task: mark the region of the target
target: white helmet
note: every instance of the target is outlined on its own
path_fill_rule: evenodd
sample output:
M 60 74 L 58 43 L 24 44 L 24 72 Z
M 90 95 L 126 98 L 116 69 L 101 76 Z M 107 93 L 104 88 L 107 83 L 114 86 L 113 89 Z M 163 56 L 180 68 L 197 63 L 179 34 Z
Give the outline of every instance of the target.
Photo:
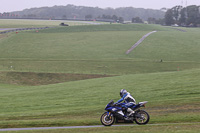
M 128 92 L 124 89 L 121 89 L 120 94 L 121 97 L 124 97 L 122 96 Z

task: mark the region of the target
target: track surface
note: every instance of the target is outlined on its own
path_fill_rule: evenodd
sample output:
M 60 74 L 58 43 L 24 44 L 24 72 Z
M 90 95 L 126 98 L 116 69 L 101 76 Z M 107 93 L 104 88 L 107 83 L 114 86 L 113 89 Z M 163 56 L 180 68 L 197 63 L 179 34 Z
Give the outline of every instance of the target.
M 18 28 L 0 28 L 0 31 L 3 31 L 16 29 Z
M 11 32 L 21 31 L 26 30 L 37 30 L 41 29 L 54 28 L 52 27 L 41 27 L 37 28 L 38 27 L 34 28 L 5 28 L 7 29 L 3 28 L 5 29 L 1 28 L 0 30 L 0 34 L 5 34 Z M 2 31 L 1 32 L 1 30 L 2 30 Z
M 31 130 L 44 130 L 59 129 L 68 129 L 83 128 L 93 128 L 102 127 L 102 128 L 106 126 L 100 125 L 95 125 L 93 126 L 74 126 L 58 127 L 43 127 L 27 128 L 12 128 L 0 129 L 0 131 L 16 131 Z M 200 124 L 200 122 L 192 122 L 190 123 L 170 123 L 154 124 L 146 124 L 148 125 L 152 125 L 156 126 L 161 125 L 171 125 L 186 124 L 192 124 L 192 123 L 196 124 Z M 112 125 L 112 127 L 116 127 L 131 126 L 139 126 L 141 125 L 131 124 L 128 124 L 124 125 Z
M 153 31 L 151 32 L 150 32 L 145 35 L 138 41 L 128 50 L 127 50 L 126 54 L 128 54 L 136 47 L 141 43 L 143 42 L 145 38 L 146 38 L 150 35 L 158 31 Z

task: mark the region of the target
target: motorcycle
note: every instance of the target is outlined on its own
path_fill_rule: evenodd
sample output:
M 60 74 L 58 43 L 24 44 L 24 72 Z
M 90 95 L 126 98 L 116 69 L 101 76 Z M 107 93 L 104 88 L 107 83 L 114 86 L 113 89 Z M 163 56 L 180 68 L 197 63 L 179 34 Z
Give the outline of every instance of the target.
M 129 116 L 129 114 L 126 110 L 126 109 L 122 107 L 125 103 L 114 104 L 114 102 L 112 99 L 106 106 L 105 108 L 106 112 L 102 114 L 101 119 L 100 117 L 101 123 L 105 126 L 109 126 L 113 125 L 113 124 L 116 120 L 116 119 L 120 120 L 129 121 L 135 122 L 140 125 L 144 125 L 148 123 L 150 119 L 150 118 L 149 114 L 145 111 L 140 109 L 141 107 L 145 107 L 145 105 L 147 102 L 148 101 L 143 102 L 139 102 L 138 104 L 132 106 L 131 109 L 136 112 L 135 113 Z M 124 117 L 125 116 L 127 117 Z

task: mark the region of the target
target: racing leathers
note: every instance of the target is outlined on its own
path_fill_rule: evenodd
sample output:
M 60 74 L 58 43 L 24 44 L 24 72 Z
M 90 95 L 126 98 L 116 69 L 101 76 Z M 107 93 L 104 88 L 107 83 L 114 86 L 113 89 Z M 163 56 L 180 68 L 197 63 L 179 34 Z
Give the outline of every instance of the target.
M 121 106 L 126 108 L 128 113 L 129 113 L 129 117 L 130 116 L 134 113 L 136 113 L 130 108 L 136 104 L 136 102 L 134 98 L 133 98 L 129 92 L 128 92 L 124 94 L 121 99 L 120 99 L 116 102 L 119 103 L 123 101 L 125 101 L 125 105 Z

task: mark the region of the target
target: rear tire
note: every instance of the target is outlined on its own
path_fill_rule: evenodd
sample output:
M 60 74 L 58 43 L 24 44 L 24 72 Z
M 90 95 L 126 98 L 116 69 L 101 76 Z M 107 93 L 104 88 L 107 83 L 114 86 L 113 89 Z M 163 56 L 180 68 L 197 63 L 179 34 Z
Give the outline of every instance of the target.
M 109 126 L 113 125 L 114 121 L 115 121 L 115 117 L 112 115 L 111 114 L 110 118 L 108 118 L 107 113 L 106 111 L 103 115 L 102 113 L 101 119 L 100 119 L 102 124 L 105 126 Z
M 149 114 L 145 111 L 143 110 L 138 111 L 140 112 L 136 112 L 136 116 L 135 121 L 138 125 L 144 125 L 148 123 L 150 119 L 150 118 Z

